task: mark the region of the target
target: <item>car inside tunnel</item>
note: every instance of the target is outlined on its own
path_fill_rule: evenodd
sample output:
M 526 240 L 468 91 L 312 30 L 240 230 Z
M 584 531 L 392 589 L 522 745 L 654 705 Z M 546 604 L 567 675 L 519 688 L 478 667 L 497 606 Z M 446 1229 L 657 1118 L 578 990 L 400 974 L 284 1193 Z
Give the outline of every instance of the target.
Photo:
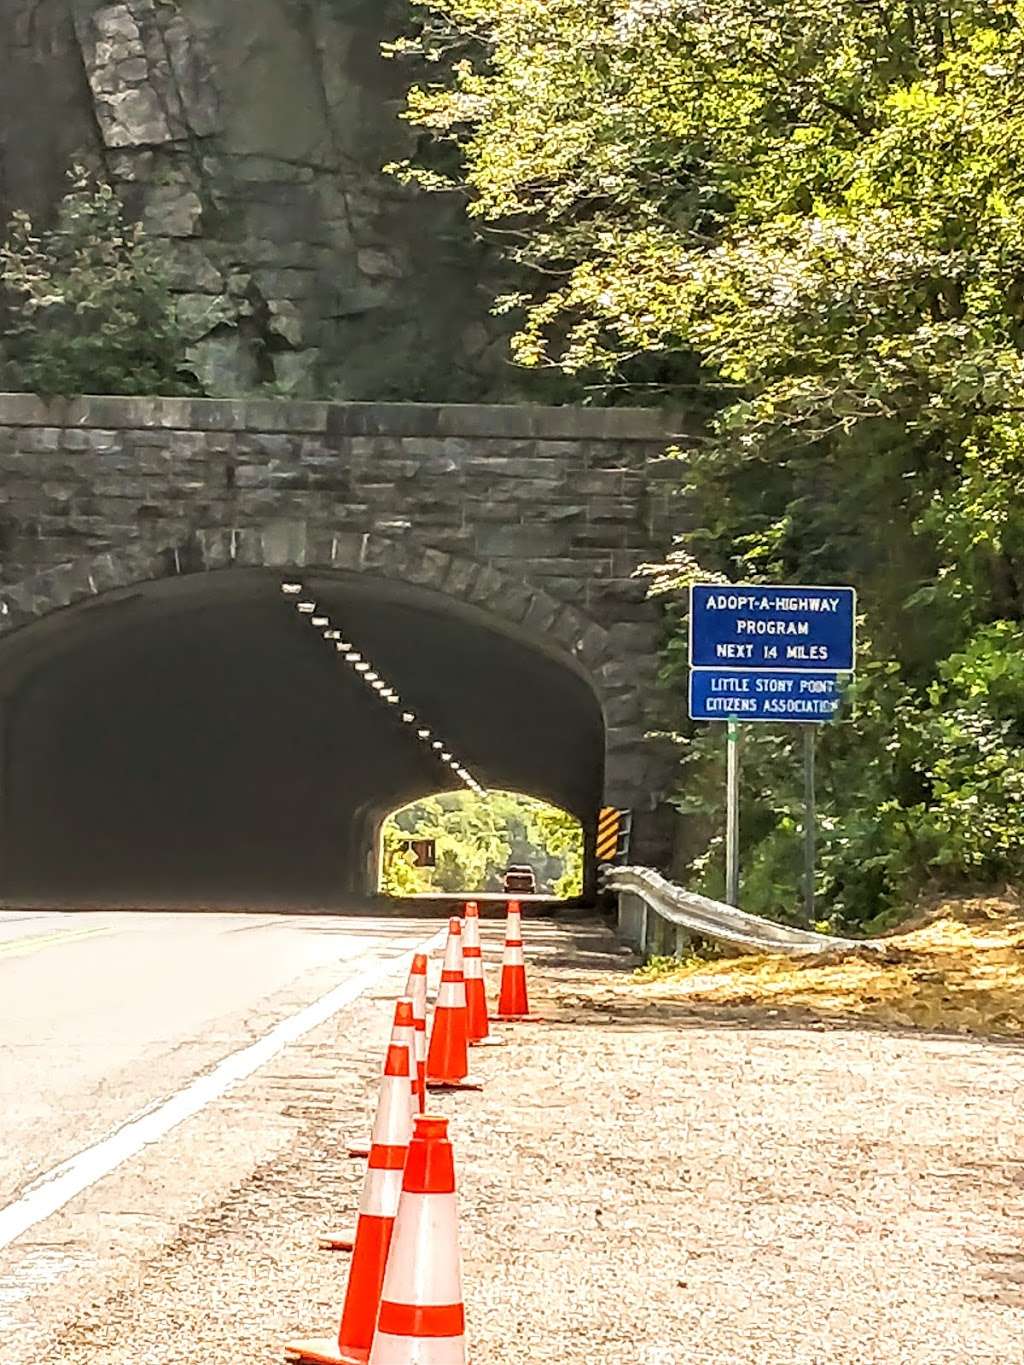
M 53 614 L 7 638 L 0 647 L 0 899 L 11 905 L 90 906 L 345 908 L 376 889 L 378 834 L 383 817 L 415 796 L 458 787 L 460 780 L 381 697 L 365 684 L 281 592 L 282 574 L 233 568 L 141 584 Z M 571 662 L 475 608 L 426 589 L 367 574 L 307 574 L 305 592 L 484 785 L 530 793 L 572 813 L 590 832 L 602 800 L 605 726 L 599 701 Z

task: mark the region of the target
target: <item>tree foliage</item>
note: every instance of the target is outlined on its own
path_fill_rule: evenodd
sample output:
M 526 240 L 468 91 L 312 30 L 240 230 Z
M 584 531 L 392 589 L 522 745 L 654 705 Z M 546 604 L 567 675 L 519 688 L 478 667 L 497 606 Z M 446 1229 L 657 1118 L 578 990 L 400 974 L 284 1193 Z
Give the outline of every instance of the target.
M 432 148 L 404 173 L 428 186 L 464 193 L 470 213 L 494 233 L 523 272 L 522 290 L 497 305 L 518 312 L 517 359 L 585 377 L 608 395 L 653 385 L 706 415 L 705 437 L 680 454 L 680 523 L 693 526 L 657 579 L 670 595 L 698 573 L 740 580 L 856 582 L 864 610 L 861 675 L 850 719 L 823 735 L 823 894 L 845 922 L 862 922 L 926 880 L 1015 877 L 1024 872 L 1024 822 L 1019 801 L 1024 733 L 1024 206 L 1024 3 L 999 0 L 483 0 L 428 0 L 422 32 L 407 42 L 438 74 L 412 92 L 407 115 L 447 151 L 448 165 Z M 747 903 L 783 914 L 793 905 L 798 863 L 799 767 L 789 736 L 774 728 L 748 737 Z M 719 806 L 717 735 L 679 724 L 686 762 L 680 804 L 708 815 Z M 667 648 L 666 677 L 680 681 L 681 635 Z
M 537 876 L 538 888 L 562 899 L 582 893 L 583 841 L 581 825 L 571 815 L 542 801 L 510 792 L 488 792 L 481 798 L 458 792 L 425 798 L 398 811 L 386 821 L 383 834 L 382 889 L 393 895 L 410 895 L 428 891 L 462 892 L 501 890 L 504 871 L 511 862 L 532 865 Z M 419 868 L 405 847 L 408 839 L 430 839 L 436 844 L 436 868 Z
M 139 225 L 127 222 L 120 200 L 108 184 L 94 182 L 82 168 L 75 168 L 53 228 L 38 233 L 27 214 L 15 213 L 0 251 L 0 281 L 4 305 L 0 318 L 0 366 L 7 386 L 48 395 L 85 393 L 170 394 L 194 391 L 194 383 L 185 369 L 186 340 L 180 330 L 162 259 Z

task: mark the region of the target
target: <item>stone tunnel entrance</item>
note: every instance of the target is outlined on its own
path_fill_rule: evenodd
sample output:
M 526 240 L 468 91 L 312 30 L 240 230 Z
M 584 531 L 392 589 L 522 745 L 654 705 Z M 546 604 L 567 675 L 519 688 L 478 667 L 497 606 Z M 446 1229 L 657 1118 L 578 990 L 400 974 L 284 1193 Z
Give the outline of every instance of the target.
M 46 616 L 0 642 L 0 706 L 3 778 L 0 835 L 0 901 L 58 906 L 215 906 L 341 907 L 375 888 L 375 838 L 383 815 L 426 791 L 450 789 L 458 782 L 299 617 L 281 594 L 282 571 L 231 569 L 138 584 Z M 483 784 L 535 794 L 569 811 L 591 830 L 604 791 L 605 725 L 599 698 L 572 660 L 524 639 L 478 608 L 428 589 L 367 574 L 306 571 L 305 587 L 437 732 L 447 737 Z

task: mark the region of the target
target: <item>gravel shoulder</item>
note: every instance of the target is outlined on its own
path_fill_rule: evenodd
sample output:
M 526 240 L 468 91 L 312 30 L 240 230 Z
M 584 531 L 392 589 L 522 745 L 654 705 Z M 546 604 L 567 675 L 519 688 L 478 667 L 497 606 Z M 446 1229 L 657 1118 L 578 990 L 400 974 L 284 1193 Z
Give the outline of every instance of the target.
M 506 1029 L 507 1045 L 477 1053 L 484 1093 L 446 1096 L 437 1107 L 451 1117 L 459 1174 L 466 1301 L 473 1365 L 590 1365 L 599 1360 L 654 1365 L 1010 1365 L 1024 1358 L 1024 1157 L 1018 1132 L 1024 1048 L 1012 1043 L 823 1024 L 657 999 L 630 979 L 631 960 L 599 925 L 527 924 L 533 1002 L 549 1022 Z M 330 1330 L 339 1313 L 347 1261 L 315 1250 L 320 1232 L 353 1222 L 362 1168 L 342 1155 L 346 1141 L 366 1130 L 386 1027 L 386 993 L 358 1003 L 280 1056 L 272 1067 L 141 1158 L 132 1172 L 93 1191 L 112 1221 L 153 1208 L 177 1179 L 195 1187 L 178 1220 L 154 1221 L 152 1235 L 98 1273 L 66 1277 L 25 1304 L 25 1328 L 4 1341 L 3 1365 L 267 1365 L 281 1360 L 280 1342 Z M 218 1169 L 218 1143 L 239 1130 L 251 1135 L 249 1158 Z M 46 1234 L 52 1253 L 73 1250 L 73 1227 L 54 1219 Z

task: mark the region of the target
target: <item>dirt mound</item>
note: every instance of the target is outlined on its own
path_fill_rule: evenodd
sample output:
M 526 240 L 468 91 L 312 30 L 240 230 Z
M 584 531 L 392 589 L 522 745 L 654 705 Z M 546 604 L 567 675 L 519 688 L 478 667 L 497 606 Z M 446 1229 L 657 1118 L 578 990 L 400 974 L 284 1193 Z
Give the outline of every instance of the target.
M 1024 908 L 1015 894 L 996 897 L 950 899 L 928 905 L 899 931 L 877 941 L 884 948 L 795 960 L 771 956 L 748 956 L 712 962 L 692 961 L 672 970 L 639 974 L 633 989 L 651 996 L 732 1006 L 768 1006 L 832 1018 L 858 1017 L 901 1026 L 1012 1038 L 1024 1034 Z

